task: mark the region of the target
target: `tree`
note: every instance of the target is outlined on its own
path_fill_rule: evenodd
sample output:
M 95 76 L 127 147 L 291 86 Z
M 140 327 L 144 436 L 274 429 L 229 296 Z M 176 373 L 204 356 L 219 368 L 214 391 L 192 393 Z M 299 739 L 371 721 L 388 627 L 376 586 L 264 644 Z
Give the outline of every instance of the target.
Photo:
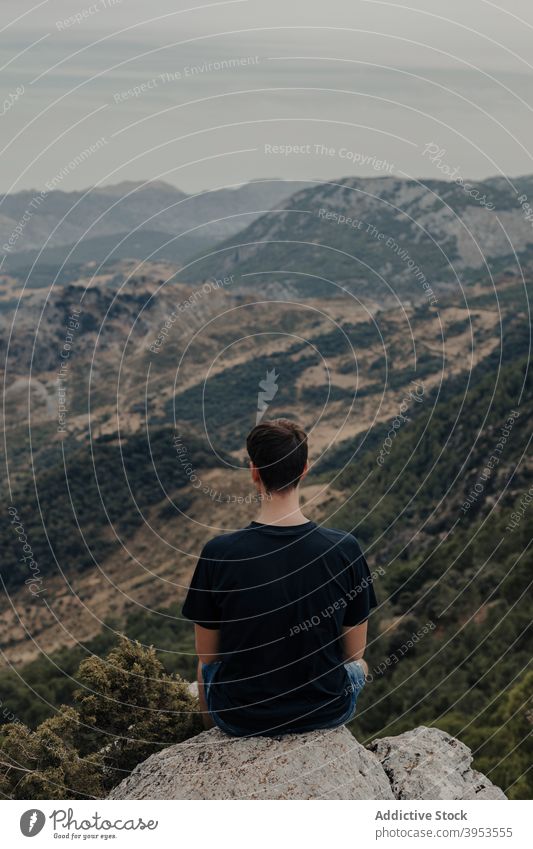
M 95 656 L 82 662 L 79 669 L 80 678 L 86 689 L 76 692 L 80 720 L 79 743 L 80 751 L 88 753 L 103 745 L 102 751 L 106 770 L 105 784 L 111 788 L 139 763 L 160 749 L 180 742 L 200 732 L 202 727 L 197 700 L 190 695 L 187 684 L 177 676 L 167 675 L 153 648 L 145 649 L 138 643 L 123 638 L 118 646 L 112 649 L 104 660 Z
M 73 708 L 62 707 L 56 716 L 45 720 L 34 732 L 21 723 L 12 723 L 2 728 L 0 760 L 0 791 L 4 797 L 19 799 L 61 799 L 99 797 L 103 795 L 103 762 L 97 753 L 81 759 L 75 745 L 79 720 L 77 713 Z
M 123 637 L 105 658 L 92 657 L 82 662 L 77 673 L 83 688 L 76 692 L 77 708 L 62 706 L 56 715 L 46 720 L 33 732 L 20 722 L 3 726 L 0 738 L 0 792 L 9 798 L 26 799 L 52 798 L 63 799 L 102 797 L 140 762 L 156 751 L 189 738 L 203 730 L 197 700 L 189 692 L 186 684 L 178 676 L 166 674 L 153 648 L 146 648 Z

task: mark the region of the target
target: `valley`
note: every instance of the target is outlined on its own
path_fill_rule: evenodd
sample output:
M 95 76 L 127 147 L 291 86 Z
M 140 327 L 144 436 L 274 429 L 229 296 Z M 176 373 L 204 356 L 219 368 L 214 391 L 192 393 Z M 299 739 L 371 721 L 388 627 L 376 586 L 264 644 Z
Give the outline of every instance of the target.
M 121 632 L 155 647 L 168 669 L 192 677 L 194 660 L 191 628 L 178 612 L 201 547 L 211 536 L 249 523 L 257 511 L 243 447 L 246 435 L 256 422 L 262 381 L 272 385 L 266 416 L 297 418 L 310 433 L 311 471 L 302 490 L 304 510 L 314 521 L 355 532 L 378 575 L 379 606 L 371 621 L 370 661 L 379 672 L 354 726 L 358 736 L 399 732 L 420 723 L 439 725 L 475 747 L 484 771 L 497 770 L 497 781 L 520 795 L 529 787 L 520 767 L 528 756 L 523 713 L 510 708 L 529 685 L 530 625 L 531 514 L 526 513 L 517 530 L 508 530 L 510 517 L 533 482 L 531 455 L 530 300 L 533 263 L 529 243 L 502 184 L 489 184 L 509 226 L 516 226 L 522 253 L 510 259 L 501 240 L 489 238 L 488 263 L 480 263 L 439 206 L 442 202 L 480 229 L 486 220 L 452 189 L 431 186 L 434 208 L 418 187 L 383 178 L 304 189 L 288 198 L 265 198 L 286 206 L 285 212 L 267 212 L 238 234 L 217 233 L 208 254 L 185 265 L 176 257 L 86 256 L 59 268 L 9 263 L 0 276 L 0 341 L 4 366 L 4 519 L 1 529 L 3 587 L 0 630 L 2 703 L 22 721 L 36 724 L 73 696 L 75 661 L 108 648 Z M 425 274 L 435 298 L 432 302 L 412 267 L 371 235 L 308 213 L 326 206 L 354 219 L 375 221 L 376 231 L 396 240 Z M 401 645 L 427 621 L 434 625 L 418 646 L 398 662 Z M 435 229 L 435 238 L 423 240 L 406 222 L 406 216 Z M 454 256 L 459 283 L 442 258 L 442 245 Z M 21 554 L 21 533 L 31 551 L 32 568 Z M 501 766 L 502 753 L 516 737 L 511 761 Z M 7 508 L 15 509 L 21 530 L 15 531 Z

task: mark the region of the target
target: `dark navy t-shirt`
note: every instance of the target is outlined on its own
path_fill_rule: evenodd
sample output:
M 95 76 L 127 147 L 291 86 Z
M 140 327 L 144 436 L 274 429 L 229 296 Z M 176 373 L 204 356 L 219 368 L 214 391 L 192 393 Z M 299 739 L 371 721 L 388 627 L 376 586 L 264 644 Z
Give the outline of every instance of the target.
M 260 524 L 253 521 L 247 528 L 210 539 L 201 553 L 183 609 L 183 616 L 207 628 L 220 629 L 220 656 L 222 661 L 212 685 L 210 707 L 227 723 L 251 733 L 283 733 L 284 729 L 304 729 L 313 724 L 333 722 L 349 709 L 351 696 L 349 682 L 344 667 L 340 637 L 343 627 L 365 622 L 376 600 L 367 563 L 354 536 L 344 531 L 322 528 L 313 522 L 287 527 Z

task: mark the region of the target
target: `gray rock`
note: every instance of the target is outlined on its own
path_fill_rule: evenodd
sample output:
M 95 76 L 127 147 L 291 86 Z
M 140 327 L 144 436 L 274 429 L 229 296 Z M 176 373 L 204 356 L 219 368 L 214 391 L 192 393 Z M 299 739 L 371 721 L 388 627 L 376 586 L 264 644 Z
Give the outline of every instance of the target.
M 438 729 L 422 726 L 397 736 L 374 740 L 368 748 L 376 754 L 389 778 L 394 796 L 399 799 L 414 799 L 427 800 L 506 799 L 505 793 L 482 774 L 471 769 L 472 754 L 469 748 L 455 738 Z
M 114 789 L 109 798 L 116 799 L 333 799 L 343 800 L 394 798 L 386 775 L 377 758 L 361 745 L 344 726 L 339 729 L 276 737 L 232 738 L 215 728 L 154 755 L 135 768 L 131 775 Z
M 333 799 L 346 800 L 369 799 L 505 799 L 503 792 L 482 775 L 471 769 L 472 754 L 464 744 L 438 729 L 421 727 L 398 736 L 374 740 L 366 749 L 344 727 L 332 730 L 274 737 L 234 738 L 213 729 L 156 754 L 137 766 L 132 773 L 113 790 L 110 799 Z

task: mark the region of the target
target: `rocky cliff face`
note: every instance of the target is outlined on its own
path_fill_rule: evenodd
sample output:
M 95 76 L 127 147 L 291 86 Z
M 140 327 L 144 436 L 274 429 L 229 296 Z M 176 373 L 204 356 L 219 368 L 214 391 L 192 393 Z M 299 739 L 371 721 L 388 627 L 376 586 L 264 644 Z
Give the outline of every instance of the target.
M 504 260 L 512 268 L 511 243 L 522 264 L 532 261 L 531 226 L 516 196 L 533 197 L 533 178 L 521 176 L 516 189 L 500 181 L 489 179 L 472 185 L 470 190 L 453 180 L 403 180 L 389 175 L 370 178 L 351 177 L 307 187 L 294 193 L 274 210 L 256 219 L 237 235 L 217 245 L 217 251 L 184 271 L 183 279 L 194 280 L 235 273 L 238 285 L 252 286 L 256 295 L 259 287 L 268 287 L 271 275 L 260 277 L 265 268 L 284 269 L 276 275 L 277 283 L 298 291 L 334 293 L 335 287 L 320 285 L 319 277 L 348 285 L 351 291 L 372 295 L 382 301 L 390 295 L 389 286 L 397 293 L 417 299 L 424 298 L 421 274 L 431 280 L 432 291 L 455 291 L 458 273 L 463 281 L 478 279 L 480 270 Z M 387 281 L 387 286 L 381 286 L 380 277 Z M 302 286 L 301 273 L 307 273 Z
M 329 799 L 348 800 L 371 799 L 506 799 L 504 793 L 481 774 L 471 769 L 472 754 L 466 746 L 444 732 L 434 728 L 421 727 L 398 736 L 375 740 L 365 749 L 344 726 L 334 730 L 276 737 L 233 738 L 213 729 L 154 755 L 138 766 L 111 794 L 111 799 Z

